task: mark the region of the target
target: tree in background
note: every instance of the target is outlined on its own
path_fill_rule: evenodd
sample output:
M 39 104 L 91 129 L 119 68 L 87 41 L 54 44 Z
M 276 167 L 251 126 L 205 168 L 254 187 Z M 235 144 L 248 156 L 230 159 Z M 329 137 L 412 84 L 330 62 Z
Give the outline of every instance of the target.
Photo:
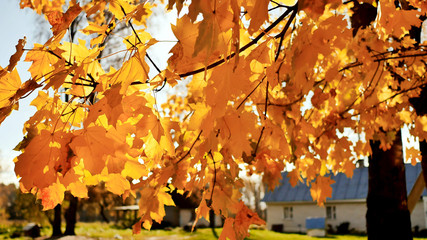
M 0 183 L 0 219 L 8 219 L 15 216 L 14 215 L 12 211 L 11 211 L 13 207 L 13 203 L 17 197 L 16 190 L 16 186 L 15 188 L 14 184 L 10 184 L 6 185 L 7 184 Z
M 262 219 L 266 219 L 265 204 L 265 202 L 263 207 L 261 201 L 263 199 L 265 192 L 265 187 L 261 179 L 258 175 L 254 175 L 250 176 L 245 176 L 243 177 L 244 187 L 241 191 L 242 195 L 242 199 L 249 208 L 258 214 Z
M 11 202 L 12 206 L 9 211 L 10 219 L 15 220 L 26 220 L 32 222 L 36 222 L 42 225 L 50 224 L 49 219 L 53 219 L 53 210 L 43 212 L 42 207 L 40 203 L 33 194 L 23 194 L 20 190 L 15 188 L 16 197 L 15 201 Z
M 173 205 L 171 191 L 191 193 L 193 189 L 200 189 L 202 193 L 195 219 L 208 218 L 210 210 L 226 219 L 220 238 L 243 239 L 250 224 L 263 224 L 262 220 L 242 203 L 240 190 L 245 185 L 238 173 L 261 174 L 263 183 L 271 190 L 278 184 L 286 163 L 294 167 L 288 175 L 292 184 L 304 182 L 310 186 L 312 198 L 321 205 L 331 194 L 333 180 L 325 174 L 343 172 L 351 178 L 356 159 L 376 153 L 369 143 L 374 139 L 383 151 L 392 148 L 395 138 L 389 133 L 398 130 L 405 124 L 409 124 L 413 134 L 423 141 L 427 136 L 425 116 L 419 116 L 408 99 L 417 98 L 426 84 L 425 45 L 417 43 L 410 35 L 411 27 L 421 27 L 420 16 L 426 14 L 427 4 L 418 0 L 351 1 L 329 0 L 318 1 L 296 0 L 269 1 L 265 0 L 167 1 L 166 11 L 175 9 L 178 17 L 171 27 L 176 40 L 164 70 L 150 58 L 151 46 L 165 43 L 153 38 L 146 23 L 155 7 L 163 7 L 150 2 L 138 3 L 128 0 L 70 1 L 68 6 L 64 0 L 44 1 L 21 0 L 21 7 L 28 7 L 45 16 L 52 26 L 52 37 L 45 43 L 25 48 L 25 39 L 20 39 L 8 66 L 0 71 L 0 122 L 16 108 L 20 99 L 37 90 L 39 95 L 31 103 L 39 110 L 24 125 L 26 136 L 17 148 L 23 152 L 15 161 L 15 169 L 23 189 L 37 195 L 45 209 L 51 209 L 64 200 L 65 191 L 79 198 L 88 198 L 87 187 L 103 182 L 106 189 L 125 198 L 140 192 L 139 211 L 140 221 L 134 225 L 134 232 L 139 232 L 141 227 L 150 228 L 153 221 L 160 222 L 165 214 L 164 205 Z M 116 68 L 101 65 L 101 54 L 109 37 L 123 39 L 124 61 Z M 158 98 L 165 86 L 173 87 L 184 79 L 188 81 L 186 95 L 171 95 L 166 103 L 160 104 Z M 88 24 L 81 30 L 90 40 L 74 40 L 66 33 L 75 31 L 72 24 L 77 16 L 86 18 Z M 25 61 L 33 62 L 30 68 L 31 79 L 22 84 L 15 66 L 25 52 Z M 122 22 L 129 30 L 129 35 L 115 36 L 115 27 Z M 420 153 L 411 148 L 410 154 L 415 163 Z M 64 93 L 71 96 L 63 101 L 59 96 Z

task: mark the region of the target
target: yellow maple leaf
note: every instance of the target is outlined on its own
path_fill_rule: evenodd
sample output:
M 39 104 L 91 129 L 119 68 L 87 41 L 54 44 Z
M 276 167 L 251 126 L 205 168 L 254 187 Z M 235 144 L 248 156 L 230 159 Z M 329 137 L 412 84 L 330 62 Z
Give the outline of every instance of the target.
M 128 87 L 134 82 L 138 82 L 145 83 L 148 78 L 149 67 L 144 59 L 145 53 L 146 52 L 141 49 L 135 53 L 129 60 L 125 62 L 121 68 L 116 72 L 112 74 L 110 79 L 108 80 L 111 85 L 117 84 L 121 84 L 121 88 L 120 92 L 121 94 L 125 93 Z
M 127 161 L 125 164 L 123 171 L 120 173 L 124 176 L 128 176 L 132 178 L 133 179 L 138 179 L 142 177 L 142 176 L 146 176 L 148 173 L 146 166 L 136 161 Z
M 29 69 L 28 70 L 31 74 L 32 78 L 37 79 L 37 77 L 42 77 L 50 73 L 55 69 L 54 66 L 59 60 L 57 57 L 52 54 L 40 44 L 34 44 L 34 46 L 33 50 L 28 52 L 26 55 L 25 61 L 29 62 L 31 61 L 33 62 Z
M 124 18 L 126 13 L 126 15 L 134 11 L 135 10 L 135 6 L 131 4 L 127 3 L 129 2 L 125 0 L 111 0 L 109 6 L 109 11 L 114 14 L 115 17 L 120 20 Z
M 68 189 L 72 195 L 79 198 L 88 198 L 88 191 L 86 185 L 79 181 L 78 181 L 70 183 L 67 187 L 67 191 Z
M 10 102 L 11 99 L 16 93 L 21 86 L 21 82 L 20 78 L 16 69 L 12 70 L 14 71 L 10 72 L 4 71 L 4 72 L 3 76 L 0 76 L 0 108 L 2 108 L 10 105 L 11 101 Z M 4 70 L 0 66 L 0 71 Z
M 126 178 L 119 174 L 109 174 L 109 175 L 104 178 L 106 189 L 111 192 L 118 195 L 122 195 L 125 191 L 130 189 L 130 184 L 128 180 Z
M 312 197 L 315 202 L 316 200 L 319 206 L 323 206 L 325 201 L 326 201 L 326 198 L 331 197 L 332 197 L 332 189 L 331 184 L 335 183 L 336 182 L 329 177 L 321 176 L 317 176 L 316 181 L 312 183 L 311 184 L 310 192 Z
M 297 0 L 278 0 L 277 2 L 287 6 L 294 6 L 297 2 Z

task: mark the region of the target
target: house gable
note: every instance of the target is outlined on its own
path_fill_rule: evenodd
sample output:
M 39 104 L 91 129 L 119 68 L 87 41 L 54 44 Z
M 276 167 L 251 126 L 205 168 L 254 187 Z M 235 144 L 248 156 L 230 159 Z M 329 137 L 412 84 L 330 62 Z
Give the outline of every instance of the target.
M 347 178 L 344 173 L 339 173 L 336 175 L 329 175 L 336 182 L 330 186 L 333 188 L 332 197 L 327 199 L 327 201 L 360 200 L 366 199 L 368 191 L 368 183 L 369 177 L 368 172 L 369 168 L 364 167 L 355 169 L 352 178 Z M 282 172 L 282 179 L 279 186 L 278 186 L 272 191 L 266 192 L 263 201 L 267 203 L 282 202 L 312 202 L 312 200 L 309 188 L 305 183 L 298 183 L 296 187 L 292 187 L 287 176 L 287 172 Z M 409 164 L 405 164 L 406 172 L 406 185 L 408 195 L 414 184 L 421 171 L 421 165 L 417 164 L 413 166 Z M 425 189 L 422 196 L 427 196 L 427 192 Z

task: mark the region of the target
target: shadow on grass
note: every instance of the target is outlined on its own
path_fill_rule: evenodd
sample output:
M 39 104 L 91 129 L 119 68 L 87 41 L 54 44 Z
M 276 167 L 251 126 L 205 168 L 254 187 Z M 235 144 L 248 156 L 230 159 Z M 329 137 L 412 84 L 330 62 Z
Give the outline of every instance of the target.
M 214 237 L 218 239 L 219 237 L 215 229 L 215 227 L 211 227 L 212 235 L 213 233 Z

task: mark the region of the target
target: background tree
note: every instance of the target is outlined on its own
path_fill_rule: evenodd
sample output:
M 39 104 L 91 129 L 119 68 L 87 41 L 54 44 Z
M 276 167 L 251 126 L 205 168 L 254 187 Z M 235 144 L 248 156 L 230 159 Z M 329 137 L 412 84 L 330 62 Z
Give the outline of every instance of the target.
M 14 184 L 10 184 L 6 185 L 7 184 L 0 183 L 0 219 L 4 219 L 3 220 L 15 217 L 15 214 L 12 209 L 13 209 L 13 203 L 15 200 L 17 196 L 16 195 L 16 188 Z
M 265 192 L 265 187 L 260 177 L 258 176 L 252 175 L 254 176 L 246 176 L 243 178 L 244 184 L 244 188 L 241 190 L 242 194 L 242 198 L 246 205 L 252 210 L 258 214 L 262 219 L 266 219 L 265 204 L 262 206 L 263 203 L 260 201 L 263 199 Z
M 46 211 L 42 211 L 42 207 L 39 200 L 32 194 L 24 194 L 18 189 L 16 189 L 16 198 L 14 202 L 12 202 L 12 207 L 10 210 L 9 214 L 13 220 L 26 220 L 30 222 L 36 222 L 42 225 L 46 225 L 50 224 L 49 218 L 53 218 L 53 210 Z
M 190 192 L 199 188 L 202 193 L 195 219 L 208 218 L 210 210 L 226 219 L 220 238 L 243 239 L 250 224 L 263 224 L 262 220 L 239 200 L 244 183 L 238 174 L 243 171 L 262 175 L 263 182 L 272 190 L 278 183 L 286 163 L 295 168 L 288 174 L 292 183 L 304 182 L 310 186 L 312 198 L 321 205 L 331 193 L 332 179 L 325 174 L 343 172 L 351 178 L 357 158 L 371 154 L 370 140 L 377 140 L 380 148 L 386 150 L 392 147 L 393 138 L 380 132 L 396 131 L 405 124 L 410 124 L 413 134 L 422 140 L 426 139 L 426 118 L 414 112 L 409 99 L 418 97 L 425 84 L 425 46 L 411 39 L 409 29 L 422 25 L 418 15 L 426 13 L 427 5 L 419 0 L 400 1 L 398 6 L 392 0 L 343 2 L 338 0 L 316 1 L 292 0 L 270 1 L 264 0 L 168 1 L 166 10 L 176 9 L 178 14 L 172 30 L 177 40 L 163 70 L 150 57 L 150 46 L 163 43 L 151 37 L 146 23 L 156 5 L 149 2 L 138 4 L 127 0 L 72 1 L 67 6 L 63 0 L 48 2 L 21 0 L 21 7 L 29 7 L 46 16 L 52 27 L 52 37 L 46 42 L 30 49 L 24 48 L 25 39 L 20 40 L 8 66 L 0 71 L 0 122 L 16 107 L 19 99 L 38 89 L 38 95 L 32 103 L 38 110 L 24 125 L 26 136 L 16 149 L 23 152 L 15 161 L 15 169 L 23 189 L 36 194 L 47 210 L 62 202 L 66 191 L 77 197 L 87 197 L 87 187 L 103 182 L 106 189 L 125 198 L 140 192 L 139 210 L 140 222 L 134 225 L 134 231 L 139 232 L 141 227 L 150 228 L 153 221 L 160 222 L 165 214 L 164 205 L 173 205 L 171 191 Z M 106 39 L 114 35 L 115 24 L 106 24 L 105 9 L 113 16 L 112 21 L 125 23 L 129 30 L 129 35 L 122 36 L 125 56 L 121 65 L 113 69 L 100 63 Z M 172 87 L 186 78 L 188 82 L 186 96 L 174 95 L 162 106 L 157 99 L 166 84 Z M 70 42 L 67 33 L 75 31 L 71 22 L 79 15 L 87 19 L 88 25 L 82 30 L 91 40 Z M 33 62 L 30 68 L 31 79 L 22 84 L 14 67 L 26 51 L 25 61 Z M 70 96 L 65 102 L 59 96 L 64 93 Z M 360 16 L 370 16 L 367 22 Z

